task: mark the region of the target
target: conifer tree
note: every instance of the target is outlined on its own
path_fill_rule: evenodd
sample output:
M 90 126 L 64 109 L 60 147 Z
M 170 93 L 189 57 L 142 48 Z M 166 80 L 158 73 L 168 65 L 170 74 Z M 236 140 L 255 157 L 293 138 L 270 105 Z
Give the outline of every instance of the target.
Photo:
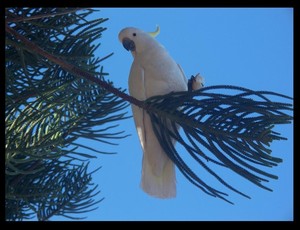
M 215 172 L 217 166 L 233 171 L 263 189 L 272 190 L 263 184 L 278 177 L 265 170 L 278 164 L 283 160 L 271 155 L 270 143 L 275 140 L 286 140 L 279 133 L 274 131 L 275 125 L 291 123 L 293 117 L 289 114 L 292 110 L 291 97 L 274 92 L 264 91 L 255 91 L 241 87 L 228 85 L 221 85 L 157 96 L 141 101 L 126 94 L 124 90 L 114 87 L 113 83 L 106 80 L 101 62 L 112 54 L 96 58 L 94 52 L 100 45 L 101 34 L 105 29 L 102 25 L 107 19 L 88 20 L 88 16 L 96 10 L 90 9 L 66 8 L 5 8 L 5 15 L 5 148 L 5 198 L 6 220 L 19 220 L 30 219 L 36 216 L 38 220 L 48 220 L 56 214 L 69 218 L 83 218 L 82 214 L 95 209 L 101 200 L 94 200 L 99 191 L 91 176 L 93 172 L 89 172 L 87 159 L 95 158 L 95 153 L 106 153 L 101 150 L 101 145 L 110 143 L 110 139 L 117 139 L 127 137 L 123 132 L 117 132 L 115 128 L 119 121 L 127 118 L 125 108 L 131 103 L 145 110 L 150 115 L 154 131 L 162 147 L 180 171 L 190 182 L 209 195 L 220 198 L 232 204 L 225 192 L 213 188 L 186 163 L 185 158 L 188 155 L 214 179 L 232 191 L 249 198 L 247 194 L 237 189 Z M 99 149 L 93 149 L 79 142 L 80 137 L 99 141 Z M 173 146 L 174 138 L 183 147 L 183 153 Z
M 116 121 L 126 118 L 123 110 L 128 104 L 118 97 L 107 91 L 100 86 L 66 71 L 57 64 L 36 52 L 35 48 L 39 47 L 54 56 L 91 74 L 97 79 L 105 80 L 107 73 L 103 72 L 102 61 L 112 54 L 102 58 L 94 56 L 94 52 L 99 46 L 102 33 L 105 29 L 102 25 L 107 19 L 101 18 L 89 21 L 87 17 L 95 11 L 91 9 L 63 8 L 6 8 L 5 13 L 6 32 L 5 53 L 6 76 L 5 81 L 5 148 L 5 196 L 6 220 L 22 220 L 31 218 L 36 215 L 39 220 L 47 220 L 54 215 L 60 215 L 71 218 L 82 218 L 79 214 L 94 209 L 101 200 L 93 199 L 99 192 L 98 186 L 92 182 L 86 159 L 96 157 L 89 152 L 102 153 L 101 148 L 93 149 L 78 142 L 78 137 L 96 140 L 103 144 L 110 138 L 120 138 L 125 136 L 120 132 L 113 131 Z M 31 42 L 34 46 L 29 47 L 10 31 L 12 31 Z

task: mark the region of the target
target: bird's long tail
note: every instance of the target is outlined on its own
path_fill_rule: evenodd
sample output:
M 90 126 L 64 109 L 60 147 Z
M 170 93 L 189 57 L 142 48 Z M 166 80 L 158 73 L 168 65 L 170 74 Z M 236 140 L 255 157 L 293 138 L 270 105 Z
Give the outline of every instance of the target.
M 149 159 L 147 158 L 147 154 L 144 153 L 142 167 L 142 173 L 141 186 L 144 191 L 150 195 L 153 196 L 160 198 L 171 198 L 176 196 L 176 179 L 174 163 L 169 159 L 165 162 L 164 168 L 163 168 L 158 176 L 151 166 Z
M 147 193 L 152 196 L 160 198 L 171 198 L 176 196 L 176 183 L 175 166 L 173 162 L 169 158 L 159 143 L 153 130 L 150 118 L 146 113 L 144 116 L 144 127 L 145 127 L 143 135 L 145 139 L 142 145 L 143 149 L 142 175 L 141 184 L 142 189 Z

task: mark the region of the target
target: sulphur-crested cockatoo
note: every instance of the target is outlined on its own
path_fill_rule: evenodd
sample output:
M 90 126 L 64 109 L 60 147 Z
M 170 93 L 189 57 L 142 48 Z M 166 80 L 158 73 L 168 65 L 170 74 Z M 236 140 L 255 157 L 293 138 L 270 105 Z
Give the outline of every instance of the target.
M 129 27 L 120 31 L 118 38 L 126 50 L 130 51 L 133 56 L 134 60 L 131 67 L 129 78 L 129 91 L 130 95 L 140 100 L 144 100 L 152 96 L 165 94 L 176 91 L 186 91 L 188 82 L 180 66 L 176 63 L 163 46 L 153 38 L 159 33 L 159 26 L 155 32 L 148 33 L 136 28 Z M 147 194 L 160 198 L 171 198 L 176 196 L 176 180 L 174 163 L 168 157 L 159 143 L 152 128 L 151 120 L 146 111 L 132 104 L 132 110 L 137 131 L 143 151 L 141 187 Z

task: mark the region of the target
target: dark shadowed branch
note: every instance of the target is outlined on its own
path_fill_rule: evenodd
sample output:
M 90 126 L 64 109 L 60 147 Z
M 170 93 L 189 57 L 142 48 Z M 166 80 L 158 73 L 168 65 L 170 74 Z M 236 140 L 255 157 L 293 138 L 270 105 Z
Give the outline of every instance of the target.
M 155 132 L 163 148 L 186 178 L 192 183 L 208 194 L 231 202 L 225 198 L 226 194 L 211 187 L 192 170 L 183 159 L 185 152 L 179 152 L 173 147 L 172 139 L 176 140 L 189 153 L 191 157 L 215 179 L 228 188 L 248 198 L 249 196 L 237 190 L 215 173 L 212 168 L 214 164 L 231 170 L 260 187 L 269 190 L 262 182 L 267 182 L 268 178 L 277 179 L 277 177 L 265 171 L 267 168 L 275 166 L 283 160 L 271 155 L 270 143 L 275 140 L 287 140 L 274 130 L 275 125 L 290 124 L 293 118 L 289 114 L 292 110 L 292 104 L 287 102 L 293 100 L 290 97 L 273 92 L 261 91 L 255 91 L 240 87 L 225 85 L 207 87 L 194 91 L 173 93 L 166 95 L 149 98 L 146 102 L 150 108 L 148 112 L 151 118 Z M 181 132 L 177 131 L 178 126 L 182 128 Z M 280 102 L 287 99 L 286 103 Z

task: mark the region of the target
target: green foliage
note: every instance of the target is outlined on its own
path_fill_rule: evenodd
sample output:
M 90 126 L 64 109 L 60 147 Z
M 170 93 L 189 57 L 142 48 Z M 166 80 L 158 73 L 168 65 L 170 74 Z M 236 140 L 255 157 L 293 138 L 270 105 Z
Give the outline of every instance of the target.
M 249 197 L 236 189 L 222 179 L 211 167 L 215 165 L 227 168 L 231 170 L 264 189 L 271 190 L 261 183 L 268 182 L 267 178 L 277 179 L 277 177 L 259 168 L 260 167 L 272 167 L 283 161 L 279 158 L 271 156 L 270 143 L 274 140 L 286 140 L 278 133 L 273 131 L 274 125 L 291 123 L 292 116 L 283 112 L 292 110 L 292 104 L 275 101 L 281 99 L 291 100 L 292 98 L 272 92 L 251 90 L 240 87 L 230 86 L 211 86 L 195 91 L 173 93 L 162 96 L 156 96 L 146 100 L 147 111 L 151 118 L 154 130 L 162 147 L 178 168 L 189 181 L 209 195 L 220 198 L 230 203 L 233 203 L 225 198 L 227 194 L 211 187 L 192 170 L 184 159 L 186 152 L 182 153 L 178 152 L 173 145 L 175 139 L 190 155 L 193 159 L 215 179 L 228 188 L 244 196 Z M 182 133 L 179 132 L 178 127 L 182 127 Z
M 5 162 L 6 220 L 21 220 L 31 218 L 36 214 L 39 220 L 47 220 L 54 215 L 62 215 L 73 219 L 72 214 L 77 214 L 89 211 L 97 202 L 92 198 L 99 193 L 91 181 L 91 174 L 87 170 L 88 163 L 83 161 L 94 156 L 86 152 L 92 150 L 93 152 L 106 153 L 77 143 L 78 138 L 85 138 L 108 143 L 108 139 L 126 137 L 120 132 L 110 131 L 118 125 L 112 123 L 126 118 L 123 109 L 129 104 L 96 84 L 67 72 L 57 64 L 38 54 L 27 46 L 11 33 L 6 32 L 5 53 L 5 88 L 6 92 L 5 97 Z M 75 66 L 101 80 L 105 82 L 104 76 L 108 74 L 104 72 L 100 62 L 107 58 L 110 54 L 103 58 L 95 57 L 94 53 L 100 45 L 99 40 L 105 28 L 100 25 L 108 19 L 101 18 L 89 21 L 88 16 L 95 10 L 87 9 L 65 8 L 7 8 L 5 18 L 6 25 L 39 47 L 62 60 Z

